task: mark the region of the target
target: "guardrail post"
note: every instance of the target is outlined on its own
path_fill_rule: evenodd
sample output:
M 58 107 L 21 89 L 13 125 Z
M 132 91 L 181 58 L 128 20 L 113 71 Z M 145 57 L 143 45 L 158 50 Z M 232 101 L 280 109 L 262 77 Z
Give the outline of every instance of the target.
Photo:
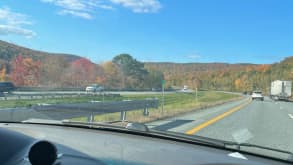
M 92 112 L 88 118 L 88 122 L 90 123 L 94 122 L 94 116 Z
M 145 107 L 143 113 L 144 116 L 149 116 L 149 114 L 148 107 Z
M 22 99 L 21 98 L 21 97 L 22 96 L 18 95 L 18 100 Z
M 121 111 L 120 121 L 121 119 L 121 121 L 125 121 L 126 119 L 126 111 Z

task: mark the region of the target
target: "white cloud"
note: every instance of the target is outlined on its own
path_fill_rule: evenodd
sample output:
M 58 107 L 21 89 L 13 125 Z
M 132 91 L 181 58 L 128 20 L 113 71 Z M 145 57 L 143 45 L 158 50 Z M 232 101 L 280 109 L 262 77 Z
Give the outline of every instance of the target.
M 157 0 L 110 0 L 112 3 L 122 5 L 123 7 L 131 9 L 133 12 L 138 13 L 150 13 L 157 12 L 161 7 L 161 3 Z
M 99 4 L 99 8 L 109 10 L 115 10 L 113 9 L 115 8 L 110 5 L 105 5 L 101 4 L 100 6 Z
M 158 11 L 161 7 L 161 3 L 157 0 L 40 0 L 41 2 L 48 3 L 52 4 L 61 8 L 58 12 L 58 14 L 65 15 L 72 15 L 78 17 L 80 17 L 86 19 L 92 19 L 94 14 L 97 9 L 112 10 L 116 9 L 112 6 L 116 5 L 120 5 L 131 10 L 136 13 L 153 13 Z
M 188 58 L 193 59 L 197 59 L 201 58 L 201 55 L 199 54 L 194 54 L 186 56 Z
M 30 30 L 25 29 L 21 28 L 8 25 L 0 25 L 0 35 L 7 35 L 11 34 L 22 35 L 28 38 L 32 38 L 32 37 L 36 36 L 36 33 Z
M 78 17 L 80 17 L 86 19 L 91 19 L 93 18 L 93 14 L 97 8 L 99 8 L 107 10 L 112 10 L 113 8 L 113 7 L 104 3 L 104 0 L 40 0 L 45 3 L 50 3 L 61 8 L 59 12 L 58 10 L 58 14 L 65 15 L 72 15 Z
M 19 13 L 13 12 L 8 8 L 7 7 L 3 7 L 1 8 L 0 9 L 0 35 L 6 35 L 13 34 L 25 36 L 25 37 L 30 38 L 36 36 L 36 33 L 23 27 L 26 25 L 31 25 L 32 23 L 33 22 L 29 21 L 27 16 L 23 14 Z
M 71 15 L 79 17 L 86 19 L 92 19 L 92 16 L 89 14 L 85 12 L 81 12 L 73 10 L 61 10 L 63 11 L 59 11 L 58 14 L 63 15 Z

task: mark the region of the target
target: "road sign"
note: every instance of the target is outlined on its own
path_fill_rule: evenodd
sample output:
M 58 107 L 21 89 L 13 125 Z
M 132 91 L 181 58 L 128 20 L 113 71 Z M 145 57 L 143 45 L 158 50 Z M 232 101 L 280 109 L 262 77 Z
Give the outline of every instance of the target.
M 164 80 L 162 80 L 162 85 L 164 85 L 166 81 Z

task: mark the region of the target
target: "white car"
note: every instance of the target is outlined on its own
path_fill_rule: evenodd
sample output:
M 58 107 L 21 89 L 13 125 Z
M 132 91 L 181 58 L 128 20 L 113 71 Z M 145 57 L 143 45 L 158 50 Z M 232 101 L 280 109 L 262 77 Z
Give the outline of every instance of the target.
M 254 91 L 251 96 L 252 98 L 252 100 L 259 100 L 264 101 L 264 95 L 263 97 L 262 92 L 258 91 Z
M 93 84 L 89 86 L 87 86 L 85 90 L 87 91 L 85 92 L 100 92 L 104 90 L 104 87 L 97 84 Z

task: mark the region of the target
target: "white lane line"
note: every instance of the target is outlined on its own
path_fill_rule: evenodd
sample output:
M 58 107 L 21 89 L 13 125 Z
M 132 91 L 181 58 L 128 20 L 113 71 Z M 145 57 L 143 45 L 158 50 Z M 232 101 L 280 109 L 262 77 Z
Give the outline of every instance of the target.
M 293 119 L 293 115 L 292 114 L 288 114 L 288 116 L 292 119 Z

